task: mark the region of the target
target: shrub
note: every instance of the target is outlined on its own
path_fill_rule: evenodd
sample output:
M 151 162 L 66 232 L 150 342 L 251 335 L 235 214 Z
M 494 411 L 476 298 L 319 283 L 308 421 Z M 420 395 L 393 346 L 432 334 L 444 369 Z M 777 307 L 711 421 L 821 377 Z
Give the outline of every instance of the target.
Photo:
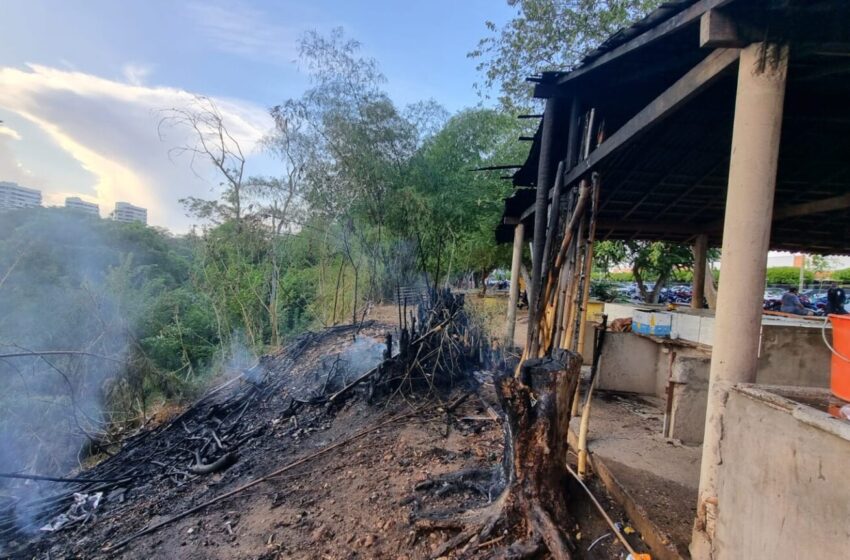
M 830 279 L 842 283 L 850 283 L 850 268 L 845 268 L 843 269 L 835 270 L 830 273 Z
M 634 276 L 632 272 L 614 272 L 608 274 L 608 279 L 613 282 L 634 282 Z
M 766 271 L 766 280 L 769 285 L 779 284 L 790 285 L 796 285 L 800 279 L 800 267 L 769 267 Z M 804 270 L 804 277 L 806 283 L 814 281 L 814 272 L 810 270 Z
M 672 280 L 675 282 L 685 283 L 689 283 L 693 282 L 693 271 L 689 269 L 674 269 L 672 275 Z

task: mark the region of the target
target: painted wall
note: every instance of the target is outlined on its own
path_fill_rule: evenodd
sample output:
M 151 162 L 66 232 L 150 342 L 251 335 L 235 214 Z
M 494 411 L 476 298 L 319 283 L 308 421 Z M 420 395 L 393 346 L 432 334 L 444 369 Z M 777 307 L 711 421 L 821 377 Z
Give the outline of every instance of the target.
M 715 539 L 715 560 L 846 558 L 850 547 L 850 425 L 807 406 L 799 405 L 758 388 L 744 387 L 731 391 L 724 417 L 721 445 L 722 462 L 718 472 L 718 509 Z

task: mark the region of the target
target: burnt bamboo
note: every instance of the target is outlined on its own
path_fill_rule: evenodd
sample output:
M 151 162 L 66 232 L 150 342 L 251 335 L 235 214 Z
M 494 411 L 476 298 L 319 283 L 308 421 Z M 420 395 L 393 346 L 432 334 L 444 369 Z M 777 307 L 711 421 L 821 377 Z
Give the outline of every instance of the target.
M 589 298 L 593 261 L 599 194 L 600 186 L 598 173 L 594 173 L 591 180 L 592 186 L 590 221 L 588 229 L 588 235 L 585 252 L 584 280 L 583 291 L 580 310 L 580 320 L 578 334 L 577 352 L 583 355 L 585 342 L 586 322 L 586 314 Z

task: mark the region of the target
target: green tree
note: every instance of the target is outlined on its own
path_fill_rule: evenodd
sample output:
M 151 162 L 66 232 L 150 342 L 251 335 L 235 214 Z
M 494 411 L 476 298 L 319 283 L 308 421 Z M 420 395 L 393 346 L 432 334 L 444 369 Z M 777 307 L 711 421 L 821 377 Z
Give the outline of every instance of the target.
M 491 171 L 473 171 L 486 166 L 525 157 L 527 148 L 516 142 L 516 136 L 522 132 L 522 125 L 506 114 L 488 109 L 465 110 L 451 118 L 442 129 L 426 142 L 414 159 L 408 179 L 407 197 L 393 217 L 398 229 L 421 240 L 426 262 L 434 277 L 458 271 L 473 272 L 477 282 L 483 282 L 494 268 L 509 263 L 509 248 L 495 245 L 493 233 L 503 210 L 503 199 L 510 194 L 512 187 Z
M 483 95 L 495 88 L 499 93 L 499 98 L 505 108 L 523 107 L 529 104 L 531 86 L 525 81 L 528 76 L 542 72 L 568 70 L 576 66 L 586 54 L 619 29 L 630 24 L 661 4 L 663 0 L 506 0 L 509 6 L 516 8 L 517 14 L 501 27 L 490 21 L 485 22 L 489 33 L 468 56 L 478 61 L 477 68 L 484 76 L 483 82 L 475 86 Z
M 648 303 L 657 303 L 661 291 L 679 271 L 693 268 L 693 251 L 687 246 L 663 242 L 631 241 L 622 242 L 604 241 L 596 243 L 594 255 L 598 267 L 607 270 L 615 264 L 627 264 L 631 267 L 634 280 L 643 299 Z M 655 282 L 651 290 L 647 286 L 648 281 Z

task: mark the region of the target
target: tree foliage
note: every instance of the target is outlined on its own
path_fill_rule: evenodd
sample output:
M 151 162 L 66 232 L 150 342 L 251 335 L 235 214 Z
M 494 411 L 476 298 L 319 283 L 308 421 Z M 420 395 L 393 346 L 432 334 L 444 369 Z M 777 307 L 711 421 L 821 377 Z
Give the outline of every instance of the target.
M 507 0 L 508 5 L 517 9 L 516 15 L 501 27 L 490 21 L 485 22 L 490 35 L 481 39 L 476 48 L 467 55 L 478 60 L 477 68 L 484 76 L 483 83 L 475 85 L 483 93 L 498 89 L 500 102 L 507 108 L 528 106 L 531 88 L 526 77 L 545 71 L 563 71 L 575 67 L 587 53 L 619 29 L 627 26 L 661 4 L 661 0 Z
M 691 248 L 683 245 L 663 242 L 631 241 L 603 241 L 596 244 L 594 255 L 597 269 L 606 271 L 615 265 L 627 265 L 631 267 L 631 276 L 636 284 L 643 299 L 649 303 L 656 303 L 662 290 L 671 280 L 684 281 L 687 277 L 685 271 L 693 268 L 694 256 Z M 716 251 L 710 251 L 709 259 L 714 260 L 718 256 Z M 649 281 L 653 282 L 652 289 L 647 286 Z

